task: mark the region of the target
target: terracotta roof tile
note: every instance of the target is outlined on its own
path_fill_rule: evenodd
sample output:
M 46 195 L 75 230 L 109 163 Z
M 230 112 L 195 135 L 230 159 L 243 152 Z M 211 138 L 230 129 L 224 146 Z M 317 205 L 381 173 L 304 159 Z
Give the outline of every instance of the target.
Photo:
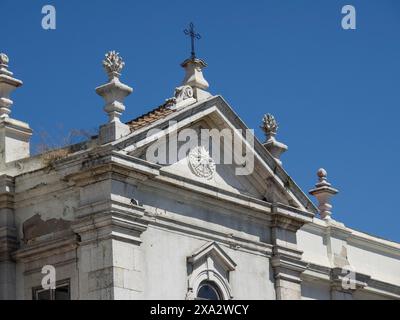
M 131 131 L 134 131 L 144 127 L 160 119 L 164 118 L 168 115 L 176 111 L 169 108 L 169 104 L 168 102 L 164 104 L 151 111 L 132 120 L 126 123 L 130 127 Z

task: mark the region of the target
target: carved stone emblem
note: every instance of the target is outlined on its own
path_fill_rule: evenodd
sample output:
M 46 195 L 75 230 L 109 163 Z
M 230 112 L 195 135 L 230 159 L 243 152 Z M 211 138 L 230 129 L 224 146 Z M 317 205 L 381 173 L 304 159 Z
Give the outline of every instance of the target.
M 180 86 L 175 89 L 174 97 L 175 97 L 177 103 L 190 98 L 193 98 L 193 91 L 192 87 L 188 86 Z
M 194 98 L 194 94 L 193 89 L 191 86 L 186 85 L 175 88 L 174 97 L 170 98 L 166 100 L 166 105 L 171 108 L 175 109 L 183 107 L 191 104 L 197 102 Z
M 189 152 L 188 159 L 189 166 L 192 171 L 196 176 L 201 177 L 207 179 L 212 179 L 214 175 L 215 171 L 215 163 L 204 146 L 199 146 L 194 148 Z

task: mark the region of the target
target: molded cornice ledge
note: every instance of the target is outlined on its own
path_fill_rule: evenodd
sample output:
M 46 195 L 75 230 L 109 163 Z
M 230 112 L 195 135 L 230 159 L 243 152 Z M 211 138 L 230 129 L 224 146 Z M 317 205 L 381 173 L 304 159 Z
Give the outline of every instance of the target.
M 33 261 L 47 258 L 65 254 L 66 252 L 73 251 L 77 248 L 78 244 L 78 240 L 77 235 L 69 231 L 62 231 L 54 234 L 49 237 L 46 236 L 31 244 L 24 246 L 13 254 L 14 258 L 19 262 L 28 263 Z
M 272 227 L 277 227 L 289 230 L 295 232 L 299 229 L 305 224 L 313 221 L 314 214 L 309 212 L 300 210 L 296 208 L 279 203 L 275 203 L 271 206 L 273 218 Z
M 271 261 L 272 266 L 274 269 L 275 279 L 279 279 L 288 281 L 300 284 L 302 282 L 301 278 L 301 274 L 307 269 L 308 265 L 306 262 L 298 259 L 283 255 L 279 254 L 274 256 Z
M 83 186 L 91 184 L 95 182 L 111 179 L 117 179 L 129 177 L 143 181 L 149 177 L 153 177 L 159 174 L 159 166 L 154 165 L 144 160 L 130 156 L 125 155 L 114 151 L 108 154 L 96 157 L 90 157 L 82 161 L 80 167 L 77 167 L 76 172 L 65 175 L 65 180 L 75 183 L 79 186 Z
M 133 243 L 138 245 L 142 242 L 140 238 L 141 235 L 147 228 L 148 221 L 144 218 L 144 208 L 133 204 L 129 205 L 119 202 L 111 200 L 94 203 L 78 208 L 77 211 L 78 219 L 74 221 L 72 227 L 73 231 L 80 235 L 81 239 L 81 244 L 85 244 L 111 239 Z

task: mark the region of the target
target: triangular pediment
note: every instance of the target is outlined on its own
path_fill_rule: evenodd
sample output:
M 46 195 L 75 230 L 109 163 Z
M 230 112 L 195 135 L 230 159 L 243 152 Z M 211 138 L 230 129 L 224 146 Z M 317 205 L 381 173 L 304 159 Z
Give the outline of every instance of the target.
M 250 145 L 246 135 L 246 126 L 221 97 L 217 96 L 200 103 L 195 104 L 168 114 L 165 118 L 159 119 L 153 123 L 134 132 L 129 136 L 114 143 L 116 147 L 129 155 L 154 163 L 161 165 L 160 171 L 171 174 L 215 188 L 252 197 L 270 202 L 277 202 L 296 207 L 316 214 L 316 208 L 257 139 L 253 136 L 254 141 Z M 177 155 L 176 151 L 171 153 L 176 155 L 170 158 L 170 141 L 176 141 L 176 149 L 181 151 L 182 144 L 185 144 L 188 140 L 179 141 L 178 136 L 188 130 L 198 132 L 202 129 L 216 129 L 220 131 L 225 130 L 230 131 L 232 139 L 231 150 L 221 143 L 220 148 L 220 159 L 212 165 L 207 165 L 207 155 L 214 160 L 212 146 L 199 135 L 198 143 L 192 145 L 188 152 Z M 242 155 L 252 154 L 253 166 L 244 166 L 240 169 L 240 163 L 235 162 L 235 155 L 237 151 L 239 160 Z M 225 163 L 224 152 L 232 152 L 232 163 Z M 161 141 L 168 147 L 159 149 L 154 145 Z M 154 158 L 149 158 L 149 154 L 154 154 Z M 236 148 L 241 144 L 242 148 Z M 248 170 L 247 174 L 242 172 Z M 194 145 L 197 151 L 193 150 Z
M 197 250 L 190 256 L 187 258 L 188 262 L 194 265 L 200 263 L 208 258 L 215 260 L 227 271 L 234 271 L 236 267 L 236 264 L 222 248 L 215 242 L 211 242 L 206 244 Z
M 226 143 L 225 147 L 223 139 L 219 149 L 219 160 L 213 157 L 213 143 L 210 141 L 201 141 L 201 132 L 207 130 L 211 130 L 217 126 L 209 116 L 194 123 L 189 126 L 178 131 L 178 136 L 184 130 L 191 129 L 198 136 L 200 141 L 197 141 L 196 146 L 192 146 L 190 150 L 188 150 L 174 161 L 163 165 L 162 171 L 181 176 L 214 187 L 223 189 L 231 192 L 243 194 L 261 199 L 264 195 L 262 185 L 257 186 L 254 180 L 250 181 L 249 177 L 235 174 L 237 167 L 234 162 L 232 143 Z M 227 151 L 232 159 L 223 159 Z M 184 143 L 178 142 L 177 147 L 180 148 Z M 144 152 L 140 156 L 145 158 Z M 170 153 L 167 147 L 166 154 Z M 226 138 L 230 139 L 229 133 Z

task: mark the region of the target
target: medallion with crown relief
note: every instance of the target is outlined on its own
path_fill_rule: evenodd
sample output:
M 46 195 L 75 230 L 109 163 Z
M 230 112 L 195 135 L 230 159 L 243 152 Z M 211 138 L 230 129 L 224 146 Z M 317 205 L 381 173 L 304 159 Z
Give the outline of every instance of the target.
M 204 146 L 199 146 L 194 148 L 189 152 L 188 159 L 188 164 L 191 170 L 196 176 L 207 179 L 212 179 L 214 175 L 215 171 L 215 163 Z

